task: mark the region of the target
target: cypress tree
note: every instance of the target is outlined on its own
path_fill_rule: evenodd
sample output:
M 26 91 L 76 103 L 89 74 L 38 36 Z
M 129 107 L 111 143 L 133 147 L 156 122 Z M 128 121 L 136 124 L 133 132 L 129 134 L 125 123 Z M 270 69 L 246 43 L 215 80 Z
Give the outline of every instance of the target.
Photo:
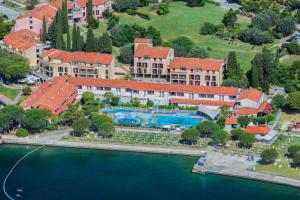
M 110 37 L 106 31 L 103 35 L 98 38 L 97 37 L 96 44 L 96 49 L 98 52 L 105 53 L 112 53 L 112 41 Z
M 230 51 L 228 55 L 227 66 L 227 78 L 235 79 L 235 78 L 239 79 L 241 75 L 241 71 L 239 63 L 237 61 L 236 57 L 236 53 L 232 51 Z
M 86 40 L 85 51 L 88 52 L 94 52 L 95 50 L 95 40 L 93 32 L 91 28 L 89 28 L 87 34 Z
M 67 36 L 67 42 L 66 49 L 67 51 L 71 51 L 71 41 L 70 34 L 68 31 Z
M 62 25 L 63 33 L 67 33 L 69 31 L 68 18 L 68 13 L 67 2 L 65 0 L 63 1 L 62 2 Z
M 76 51 L 77 49 L 77 28 L 75 24 L 72 31 L 72 51 Z
M 49 26 L 48 31 L 48 35 L 49 39 L 51 42 L 52 47 L 56 47 L 57 33 L 56 29 L 57 25 L 58 12 L 57 12 L 55 17 L 51 25 Z
M 76 48 L 77 51 L 82 51 L 82 39 L 80 33 L 80 29 L 78 25 L 77 29 L 76 38 L 77 42 L 75 43 L 77 43 Z
M 92 0 L 88 0 L 87 5 L 87 17 L 88 27 L 91 28 L 97 28 L 98 26 L 98 21 L 94 18 L 93 13 L 93 4 Z
M 56 38 L 56 48 L 59 49 L 64 49 L 63 40 L 62 25 L 62 13 L 60 9 L 58 9 L 58 14 L 56 26 L 57 37 Z
M 256 65 L 253 65 L 251 69 L 251 81 L 252 87 L 255 87 L 256 88 L 260 86 L 259 76 L 258 72 L 259 74 L 259 71 Z
M 44 43 L 48 38 L 48 36 L 47 29 L 45 15 L 43 18 L 42 29 L 42 34 L 41 39 Z

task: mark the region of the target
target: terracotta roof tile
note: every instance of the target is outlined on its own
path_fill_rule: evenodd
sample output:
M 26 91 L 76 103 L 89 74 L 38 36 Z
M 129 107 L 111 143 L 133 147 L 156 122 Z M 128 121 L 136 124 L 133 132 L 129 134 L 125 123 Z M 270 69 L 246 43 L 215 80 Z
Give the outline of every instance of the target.
M 71 96 L 74 100 L 75 99 L 77 94 L 77 89 L 76 85 L 68 83 L 67 77 L 63 76 L 59 77 L 57 77 L 47 81 L 45 83 L 38 86 L 37 90 L 34 91 L 25 101 L 21 103 L 21 106 L 26 109 L 27 108 L 37 108 L 46 109 L 50 110 L 53 114 L 59 114 L 58 111 L 61 111 L 60 107 L 64 105 L 65 107 L 65 101 L 69 99 Z
M 149 43 L 149 39 L 145 38 L 135 38 L 134 43 Z
M 54 7 L 48 3 L 43 3 L 38 5 L 34 8 L 31 10 L 26 12 L 21 18 L 25 17 L 29 17 L 30 16 L 36 18 L 40 20 L 43 20 L 44 15 L 45 17 L 47 22 L 51 21 L 53 16 L 55 16 L 56 12 L 57 11 L 55 7 Z
M 249 108 L 238 108 L 234 110 L 233 113 L 240 115 L 253 115 L 257 113 L 257 109 Z
M 227 117 L 225 120 L 225 124 L 238 124 L 238 120 L 235 118 Z
M 172 98 L 171 100 L 170 98 L 170 103 L 188 104 L 195 105 L 200 105 L 217 106 L 225 106 L 232 107 L 234 104 L 234 102 L 219 101 L 205 100 L 200 100 L 186 99 Z
M 272 108 L 271 104 L 270 104 L 266 101 L 264 101 L 260 106 L 258 110 L 259 113 L 268 113 Z
M 93 0 L 93 5 L 95 6 L 100 5 L 104 5 L 107 1 L 108 0 Z M 84 6 L 85 8 L 87 4 L 87 0 L 76 0 L 76 2 L 79 6 L 83 8 Z
M 62 0 L 52 0 L 50 1 L 51 5 L 52 5 L 57 8 L 61 8 L 62 6 Z M 67 8 L 69 9 L 73 9 L 74 7 L 74 5 L 71 1 L 67 1 Z
M 242 91 L 237 101 L 244 100 L 244 99 L 248 99 L 252 100 L 256 102 L 259 102 L 261 98 L 263 95 L 264 94 L 260 91 L 253 88 L 252 88 L 250 89 L 249 89 Z
M 184 67 L 190 69 L 197 69 L 210 70 L 219 71 L 221 70 L 223 65 L 224 65 L 224 61 L 223 60 L 209 59 L 191 58 L 175 57 L 170 66 L 171 69 L 176 69 Z
M 239 89 L 238 88 L 230 87 L 218 87 L 200 86 L 192 85 L 188 86 L 184 85 L 180 85 L 161 83 L 150 83 L 134 81 L 122 80 L 110 80 L 104 79 L 82 78 L 72 78 L 71 77 L 70 82 L 77 85 L 86 86 L 100 86 L 107 87 L 126 88 L 130 88 L 136 90 L 154 91 L 175 92 L 195 93 L 204 94 L 209 94 L 224 95 L 237 96 L 239 91 Z
M 245 128 L 245 132 L 250 133 L 259 134 L 263 134 L 263 135 L 267 134 L 270 130 L 269 128 L 265 127 L 251 126 L 249 126 Z
M 149 46 L 145 44 L 139 44 L 136 49 L 134 53 L 134 57 L 142 57 L 159 58 L 163 59 L 167 58 L 168 54 L 169 54 L 171 49 L 166 47 L 155 47 Z
M 85 62 L 88 64 L 95 64 L 99 63 L 101 64 L 110 65 L 111 64 L 113 60 L 113 56 L 110 54 L 105 54 L 90 52 L 89 53 L 85 52 L 69 52 L 61 50 L 55 49 L 51 49 L 47 51 L 44 51 L 42 55 L 41 54 L 41 58 L 49 57 L 51 59 L 57 59 L 62 60 L 62 61 L 67 63 L 76 62 Z

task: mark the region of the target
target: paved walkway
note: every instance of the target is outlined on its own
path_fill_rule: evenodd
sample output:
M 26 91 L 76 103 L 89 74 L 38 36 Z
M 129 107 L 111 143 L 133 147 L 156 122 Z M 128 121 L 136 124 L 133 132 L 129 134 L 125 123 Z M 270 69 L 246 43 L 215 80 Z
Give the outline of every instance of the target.
M 0 14 L 6 15 L 9 19 L 15 19 L 22 15 L 22 13 L 13 9 L 6 7 L 5 6 L 1 4 L 2 2 L 2 0 L 0 0 L 0 10 Z
M 0 95 L 0 102 L 1 102 L 6 105 L 13 105 L 17 104 L 21 97 L 22 96 L 20 92 L 17 97 L 13 100 L 12 100 L 9 98 L 1 94 Z

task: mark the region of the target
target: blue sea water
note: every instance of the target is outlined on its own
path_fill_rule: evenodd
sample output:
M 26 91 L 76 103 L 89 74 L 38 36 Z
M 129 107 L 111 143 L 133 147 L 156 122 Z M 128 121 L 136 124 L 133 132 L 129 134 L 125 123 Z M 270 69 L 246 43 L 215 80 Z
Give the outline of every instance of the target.
M 167 155 L 136 153 L 93 150 L 46 147 L 35 152 L 25 159 L 13 172 L 9 178 L 7 184 L 7 191 L 14 199 L 35 200 L 72 200 L 105 199 L 112 200 L 143 199 L 147 200 L 160 199 L 166 199 L 175 200 L 184 199 L 219 200 L 295 200 L 300 199 L 300 190 L 294 188 L 273 184 L 230 177 L 211 175 L 203 175 L 191 173 L 191 167 L 198 158 L 192 157 L 175 156 Z M 2 188 L 2 182 L 14 163 L 26 153 L 35 148 L 34 146 L 18 145 L 0 145 L 0 182 Z M 0 199 L 7 199 L 1 191 Z M 20 188 L 22 192 L 18 191 Z M 16 196 L 18 193 L 20 197 Z

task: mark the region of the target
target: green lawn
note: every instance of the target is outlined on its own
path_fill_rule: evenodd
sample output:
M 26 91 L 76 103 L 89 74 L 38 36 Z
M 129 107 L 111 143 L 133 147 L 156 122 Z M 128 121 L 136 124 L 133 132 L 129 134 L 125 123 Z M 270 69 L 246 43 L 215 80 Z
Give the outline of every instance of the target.
M 0 94 L 1 94 L 7 97 L 12 100 L 14 100 L 18 95 L 20 91 L 17 89 L 13 89 L 7 88 L 3 86 L 0 85 Z
M 275 147 L 280 148 L 281 146 L 281 149 L 279 155 L 279 161 L 276 162 L 276 164 L 264 165 L 260 164 L 256 165 L 256 170 L 260 172 L 269 173 L 284 176 L 298 178 L 300 178 L 300 171 L 294 168 L 289 168 L 288 166 L 292 161 L 291 159 L 285 160 L 285 158 L 284 156 L 287 152 L 287 148 L 292 144 L 295 144 L 300 145 L 300 138 L 293 138 L 291 144 L 287 144 L 289 140 L 286 135 L 282 140 L 277 139 L 274 144 Z
M 222 8 L 207 2 L 204 7 L 194 8 L 187 7 L 184 2 L 174 2 L 170 4 L 170 13 L 164 16 L 159 16 L 155 13 L 151 12 L 151 6 L 140 8 L 139 11 L 150 14 L 151 16 L 151 20 L 145 20 L 138 17 L 131 16 L 124 13 L 117 13 L 120 18 L 120 24 L 131 24 L 135 23 L 142 26 L 146 27 L 151 25 L 160 30 L 164 41 L 165 40 L 173 39 L 179 36 L 186 36 L 193 40 L 197 46 L 212 49 L 211 51 L 208 51 L 210 56 L 216 58 L 225 59 L 227 56 L 229 51 L 236 51 L 238 59 L 243 69 L 249 69 L 251 65 L 251 60 L 256 53 L 261 51 L 262 46 L 255 46 L 238 41 L 232 42 L 220 39 L 214 36 L 204 36 L 199 34 L 200 28 L 206 21 L 215 24 L 220 24 L 224 14 L 226 11 Z M 243 29 L 248 26 L 250 19 L 245 17 L 240 17 L 238 21 Z M 268 45 L 269 48 L 273 48 L 277 45 L 271 44 L 273 45 Z

